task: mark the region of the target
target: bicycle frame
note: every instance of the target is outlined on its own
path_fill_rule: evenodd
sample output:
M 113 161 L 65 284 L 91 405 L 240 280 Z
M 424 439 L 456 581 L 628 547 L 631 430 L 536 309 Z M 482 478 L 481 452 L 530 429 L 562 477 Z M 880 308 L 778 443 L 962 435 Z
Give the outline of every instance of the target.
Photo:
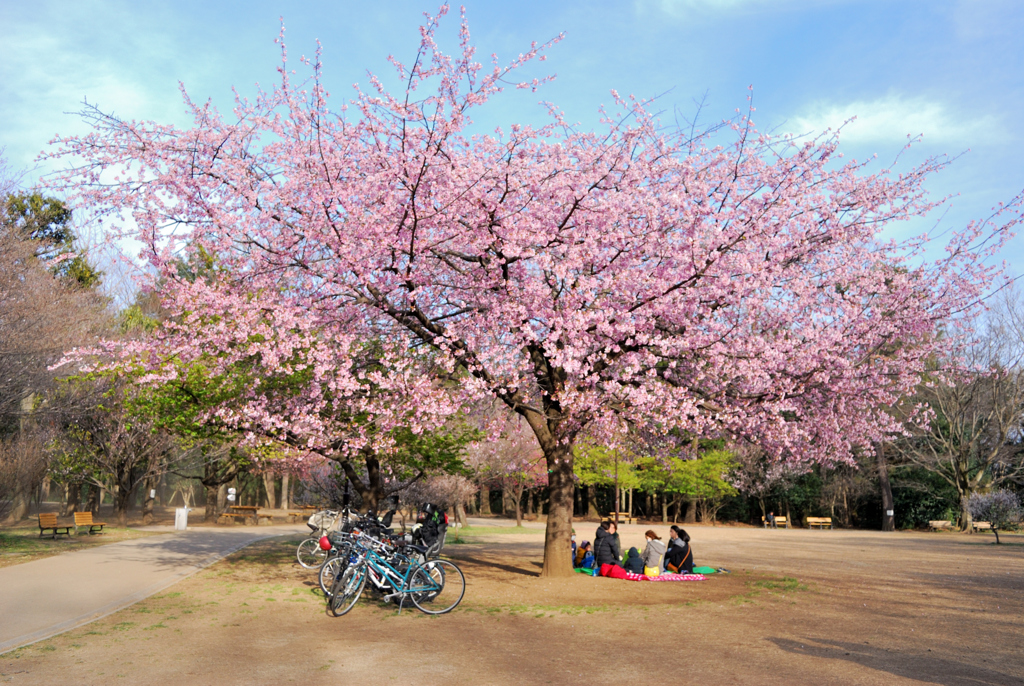
M 383 590 L 386 585 L 390 585 L 394 592 L 384 596 L 384 600 L 399 598 L 399 613 L 403 609 L 405 598 L 409 595 L 415 593 L 420 594 L 440 593 L 444 585 L 438 584 L 424 566 L 407 556 L 400 556 L 409 563 L 404 574 L 390 563 L 377 552 L 374 545 L 368 545 L 364 548 L 366 552 L 363 562 L 367 570 L 368 578 L 378 590 Z M 410 585 L 415 573 L 421 569 L 425 570 L 424 576 L 429 582 Z M 384 546 L 380 541 L 369 539 L 378 546 Z

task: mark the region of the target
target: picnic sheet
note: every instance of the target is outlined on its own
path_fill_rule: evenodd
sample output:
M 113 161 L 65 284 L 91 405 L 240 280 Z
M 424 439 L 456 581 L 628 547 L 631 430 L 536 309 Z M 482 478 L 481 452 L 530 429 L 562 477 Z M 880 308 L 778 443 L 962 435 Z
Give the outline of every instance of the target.
M 645 575 L 628 572 L 617 565 L 603 564 L 600 569 L 599 575 L 608 577 L 636 581 L 700 581 L 705 579 L 705 576 L 701 574 L 684 574 L 664 573 L 655 577 L 649 577 Z

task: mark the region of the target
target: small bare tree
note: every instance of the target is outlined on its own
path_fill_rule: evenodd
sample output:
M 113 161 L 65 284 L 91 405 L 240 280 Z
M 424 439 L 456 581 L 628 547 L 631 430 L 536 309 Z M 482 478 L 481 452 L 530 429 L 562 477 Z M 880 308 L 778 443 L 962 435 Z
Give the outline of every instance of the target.
M 0 440 L 0 520 L 17 521 L 23 518 L 28 511 L 30 494 L 46 473 L 47 465 L 47 457 L 44 450 L 44 438 L 36 433 L 20 432 L 9 439 Z
M 975 343 L 965 354 L 967 371 L 938 380 L 919 389 L 917 400 L 928 405 L 933 416 L 926 429 L 915 422 L 906 422 L 911 436 L 894 444 L 905 460 L 939 475 L 956 489 L 959 499 L 961 530 L 971 531 L 973 518 L 969 505 L 970 497 L 983 488 L 994 488 L 1007 483 L 1024 481 L 1024 449 L 1021 444 L 1024 433 L 1024 312 L 1019 293 L 1013 289 L 1005 289 L 980 329 Z

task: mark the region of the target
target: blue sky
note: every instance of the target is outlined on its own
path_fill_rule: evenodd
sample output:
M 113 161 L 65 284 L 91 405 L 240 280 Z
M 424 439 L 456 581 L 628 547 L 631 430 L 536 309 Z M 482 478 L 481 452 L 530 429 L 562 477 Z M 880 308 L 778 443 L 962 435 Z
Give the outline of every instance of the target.
M 644 97 L 657 95 L 665 118 L 693 115 L 695 99 L 707 98 L 701 120 L 711 124 L 746 106 L 747 88 L 753 85 L 758 127 L 805 133 L 836 125 L 854 114 L 859 118 L 844 133 L 843 148 L 848 157 L 892 160 L 910 134 L 925 136 L 908 161 L 933 154 L 969 152 L 928 184 L 936 195 L 959 193 L 942 222 L 952 227 L 988 214 L 995 203 L 1008 200 L 1024 189 L 1024 143 L 1017 121 L 1024 105 L 1024 3 L 1016 0 L 649 0 L 534 2 L 466 1 L 472 36 L 481 54 L 508 58 L 563 31 L 567 36 L 530 75 L 558 74 L 537 96 L 522 91 L 502 97 L 481 124 L 490 126 L 540 118 L 539 98 L 557 103 L 571 120 L 595 126 L 597 106 L 610 101 L 609 89 Z M 188 125 L 177 87 L 182 80 L 192 97 L 230 107 L 232 85 L 251 95 L 255 81 L 268 84 L 276 78 L 278 18 L 284 16 L 290 57 L 313 53 L 315 39 L 322 41 L 327 82 L 335 101 L 349 96 L 352 82 L 367 83 L 366 70 L 388 74 L 387 54 L 409 61 L 415 53 L 422 11 L 435 11 L 437 5 L 400 0 L 376 3 L 316 0 L 304 3 L 177 0 L 173 3 L 70 0 L 62 2 L 0 0 L 0 143 L 13 166 L 26 169 L 54 134 L 82 133 L 85 126 L 72 114 L 84 98 L 122 117 Z M 1012 274 L 1024 273 L 1024 238 L 1018 237 L 1003 251 Z M 454 38 L 458 20 L 451 16 L 442 35 Z M 29 183 L 45 169 L 29 172 Z M 923 222 L 908 229 L 925 230 Z

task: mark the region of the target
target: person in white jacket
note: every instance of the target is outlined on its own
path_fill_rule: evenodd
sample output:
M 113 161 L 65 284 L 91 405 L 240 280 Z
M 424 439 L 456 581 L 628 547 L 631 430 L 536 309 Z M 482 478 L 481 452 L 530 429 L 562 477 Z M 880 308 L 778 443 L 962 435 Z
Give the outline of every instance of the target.
M 645 535 L 647 543 L 645 548 L 641 556 L 644 564 L 644 574 L 648 576 L 658 576 L 662 568 L 662 557 L 666 550 L 666 546 L 653 530 L 648 530 Z

